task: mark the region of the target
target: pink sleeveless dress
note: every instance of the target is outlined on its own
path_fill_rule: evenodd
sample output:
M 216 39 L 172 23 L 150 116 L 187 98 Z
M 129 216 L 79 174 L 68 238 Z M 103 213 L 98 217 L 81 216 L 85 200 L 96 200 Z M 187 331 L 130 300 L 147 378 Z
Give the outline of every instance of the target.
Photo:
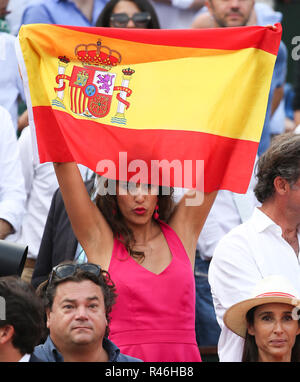
M 129 255 L 124 246 L 119 240 L 115 239 L 111 262 L 109 268 L 109 273 L 116 286 L 117 302 L 112 309 L 110 329 L 110 338 L 120 349 L 122 353 L 139 358 L 146 362 L 200 362 L 201 359 L 195 336 L 195 288 L 194 277 L 190 261 L 181 241 L 175 232 L 166 224 L 160 221 L 160 225 L 169 247 L 172 255 L 172 262 L 159 274 L 155 274 L 149 271 L 139 264 Z

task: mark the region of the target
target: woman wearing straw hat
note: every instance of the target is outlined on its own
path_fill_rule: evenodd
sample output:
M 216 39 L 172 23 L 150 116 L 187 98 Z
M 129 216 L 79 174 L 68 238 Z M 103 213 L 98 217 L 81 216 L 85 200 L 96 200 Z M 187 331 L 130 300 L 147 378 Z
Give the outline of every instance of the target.
M 242 301 L 234 305 L 227 310 L 224 316 L 224 323 L 232 331 L 245 339 L 242 362 L 300 362 L 300 328 L 299 314 L 300 300 L 288 280 L 280 276 L 274 275 L 262 279 L 256 286 L 252 294 L 252 298 Z

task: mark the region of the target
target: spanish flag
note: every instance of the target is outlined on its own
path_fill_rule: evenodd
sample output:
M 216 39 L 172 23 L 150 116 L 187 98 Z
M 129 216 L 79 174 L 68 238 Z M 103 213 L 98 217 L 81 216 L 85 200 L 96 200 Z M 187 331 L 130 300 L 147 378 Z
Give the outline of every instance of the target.
M 30 125 L 35 133 L 35 143 L 40 163 L 75 161 L 109 178 L 182 187 L 203 189 L 207 192 L 219 189 L 225 189 L 240 193 L 246 192 L 252 171 L 264 121 L 273 70 L 282 32 L 280 23 L 275 28 L 254 26 L 237 28 L 223 28 L 203 30 L 157 30 L 81 27 L 41 24 L 21 26 L 16 46 L 21 74 L 24 82 Z

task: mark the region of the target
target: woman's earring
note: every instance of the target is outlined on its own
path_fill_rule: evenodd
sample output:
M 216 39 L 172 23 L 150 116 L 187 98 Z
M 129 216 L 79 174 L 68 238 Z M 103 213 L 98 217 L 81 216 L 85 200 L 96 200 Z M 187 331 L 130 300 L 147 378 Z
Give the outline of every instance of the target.
M 158 204 L 155 206 L 154 219 L 157 220 L 158 220 L 159 216 L 158 209 L 159 209 Z

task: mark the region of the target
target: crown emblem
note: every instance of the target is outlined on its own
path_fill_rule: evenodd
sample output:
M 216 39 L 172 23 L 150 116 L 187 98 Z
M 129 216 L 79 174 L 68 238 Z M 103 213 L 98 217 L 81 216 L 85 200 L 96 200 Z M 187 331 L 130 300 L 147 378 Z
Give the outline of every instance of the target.
M 125 68 L 127 69 L 123 69 L 122 71 L 124 75 L 129 76 L 130 76 L 135 73 L 135 70 L 134 70 L 130 68 Z
M 100 67 L 104 70 L 109 71 L 113 67 L 117 65 L 121 62 L 121 56 L 119 52 L 115 50 L 113 50 L 106 46 L 103 46 L 99 39 L 96 44 L 80 44 L 75 47 L 75 54 L 80 62 L 82 62 L 83 66 L 93 66 Z

